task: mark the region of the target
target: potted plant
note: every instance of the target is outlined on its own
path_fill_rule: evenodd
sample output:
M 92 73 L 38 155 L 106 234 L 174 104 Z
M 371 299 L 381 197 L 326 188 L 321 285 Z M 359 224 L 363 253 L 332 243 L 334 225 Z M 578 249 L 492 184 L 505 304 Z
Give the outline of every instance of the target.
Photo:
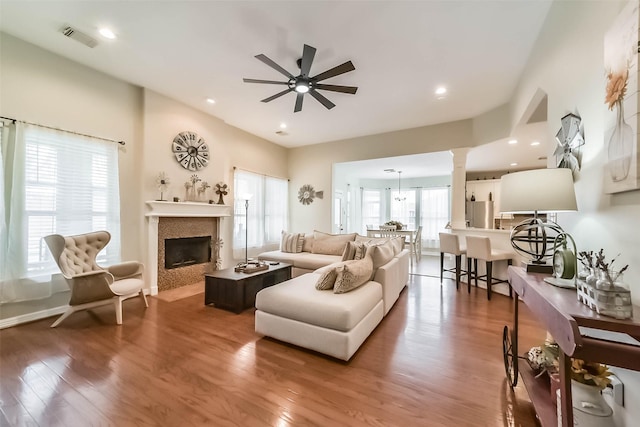
M 590 362 L 572 357 L 570 374 L 571 380 L 572 402 L 574 409 L 574 418 L 577 410 L 590 416 L 607 417 L 611 416 L 612 410 L 601 395 L 601 391 L 611 383 L 609 377 L 611 373 L 606 365 L 595 362 Z M 559 387 L 560 382 L 559 375 L 559 345 L 553 341 L 547 341 L 543 346 L 533 347 L 527 354 L 527 359 L 531 367 L 541 375 L 546 372 L 550 376 L 551 396 L 555 402 L 556 396 L 556 391 Z

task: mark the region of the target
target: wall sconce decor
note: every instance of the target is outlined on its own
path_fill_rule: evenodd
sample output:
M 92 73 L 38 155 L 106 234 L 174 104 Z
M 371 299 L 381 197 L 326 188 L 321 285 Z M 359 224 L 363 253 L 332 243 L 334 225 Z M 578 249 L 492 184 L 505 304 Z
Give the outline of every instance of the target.
M 315 191 L 312 185 L 303 185 L 298 192 L 298 198 L 300 202 L 304 205 L 308 205 L 312 203 L 314 198 L 323 199 L 323 191 Z
M 554 152 L 556 159 L 557 168 L 567 168 L 574 172 L 580 170 L 580 161 L 578 148 L 586 143 L 580 131 L 581 117 L 570 113 L 561 118 L 561 127 L 556 135 L 557 146 Z

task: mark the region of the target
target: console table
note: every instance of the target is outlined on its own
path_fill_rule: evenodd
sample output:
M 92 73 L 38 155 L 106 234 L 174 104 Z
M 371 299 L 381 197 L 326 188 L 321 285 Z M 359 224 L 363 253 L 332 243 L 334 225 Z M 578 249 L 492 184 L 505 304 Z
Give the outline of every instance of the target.
M 269 265 L 269 269 L 252 273 L 235 272 L 233 268 L 216 271 L 212 273 L 205 274 L 205 286 L 204 301 L 205 305 L 214 303 L 216 307 L 230 310 L 236 313 L 240 313 L 244 309 L 254 307 L 256 295 L 262 289 L 290 279 L 292 266 L 291 264 L 281 263 L 274 265 Z
M 600 315 L 578 301 L 575 290 L 555 287 L 543 281 L 546 275 L 527 273 L 522 267 L 510 266 L 508 271 L 511 287 L 555 339 L 560 349 L 560 381 L 562 416 L 562 427 L 574 427 L 570 377 L 571 361 L 572 357 L 594 362 L 598 362 L 634 370 L 640 370 L 640 346 L 633 340 L 640 340 L 640 307 L 634 305 L 633 310 L 636 319 L 619 320 L 614 318 Z M 518 298 L 514 298 L 514 323 L 512 331 L 505 325 L 503 332 L 503 350 L 506 373 L 512 388 L 517 384 L 519 371 L 542 426 L 557 426 L 556 406 L 550 398 L 548 382 L 543 379 L 535 378 L 525 358 L 518 358 Z

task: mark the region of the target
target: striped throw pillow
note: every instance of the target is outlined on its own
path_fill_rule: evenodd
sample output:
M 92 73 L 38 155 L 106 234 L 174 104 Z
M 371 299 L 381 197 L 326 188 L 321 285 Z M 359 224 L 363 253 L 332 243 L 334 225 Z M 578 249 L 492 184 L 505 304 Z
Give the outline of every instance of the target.
M 282 230 L 282 235 L 280 251 L 288 253 L 298 253 L 302 252 L 303 245 L 304 241 L 304 233 L 288 233 Z

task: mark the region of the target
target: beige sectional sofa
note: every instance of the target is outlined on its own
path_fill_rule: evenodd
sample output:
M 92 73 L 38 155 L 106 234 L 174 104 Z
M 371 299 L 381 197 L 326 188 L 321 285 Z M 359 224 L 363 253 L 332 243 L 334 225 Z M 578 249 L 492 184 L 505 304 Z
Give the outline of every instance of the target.
M 279 250 L 259 255 L 261 259 L 292 263 L 298 271 L 298 275 L 290 280 L 262 290 L 256 295 L 255 331 L 263 335 L 329 355 L 344 360 L 349 360 L 392 307 L 408 282 L 410 261 L 408 250 L 400 249 L 397 243 L 379 241 L 369 243 L 378 247 L 371 250 L 374 267 L 372 277 L 360 286 L 346 293 L 336 293 L 332 290 L 317 290 L 316 286 L 323 274 L 351 261 L 341 262 L 342 256 L 305 252 L 291 254 Z M 372 240 L 359 236 L 353 236 L 362 241 Z M 305 273 L 323 262 L 324 266 Z M 336 262 L 326 264 L 327 260 Z
M 308 235 L 300 235 L 303 239 L 302 252 L 287 252 L 282 249 L 262 253 L 257 256 L 259 260 L 282 262 L 292 264 L 292 277 L 296 277 L 306 273 L 312 272 L 320 268 L 336 262 L 342 261 L 343 252 L 346 242 L 365 238 L 354 233 L 341 235 L 333 235 L 316 231 L 312 234 Z M 325 245 L 315 245 L 316 238 Z M 332 241 L 327 244 L 326 240 Z

